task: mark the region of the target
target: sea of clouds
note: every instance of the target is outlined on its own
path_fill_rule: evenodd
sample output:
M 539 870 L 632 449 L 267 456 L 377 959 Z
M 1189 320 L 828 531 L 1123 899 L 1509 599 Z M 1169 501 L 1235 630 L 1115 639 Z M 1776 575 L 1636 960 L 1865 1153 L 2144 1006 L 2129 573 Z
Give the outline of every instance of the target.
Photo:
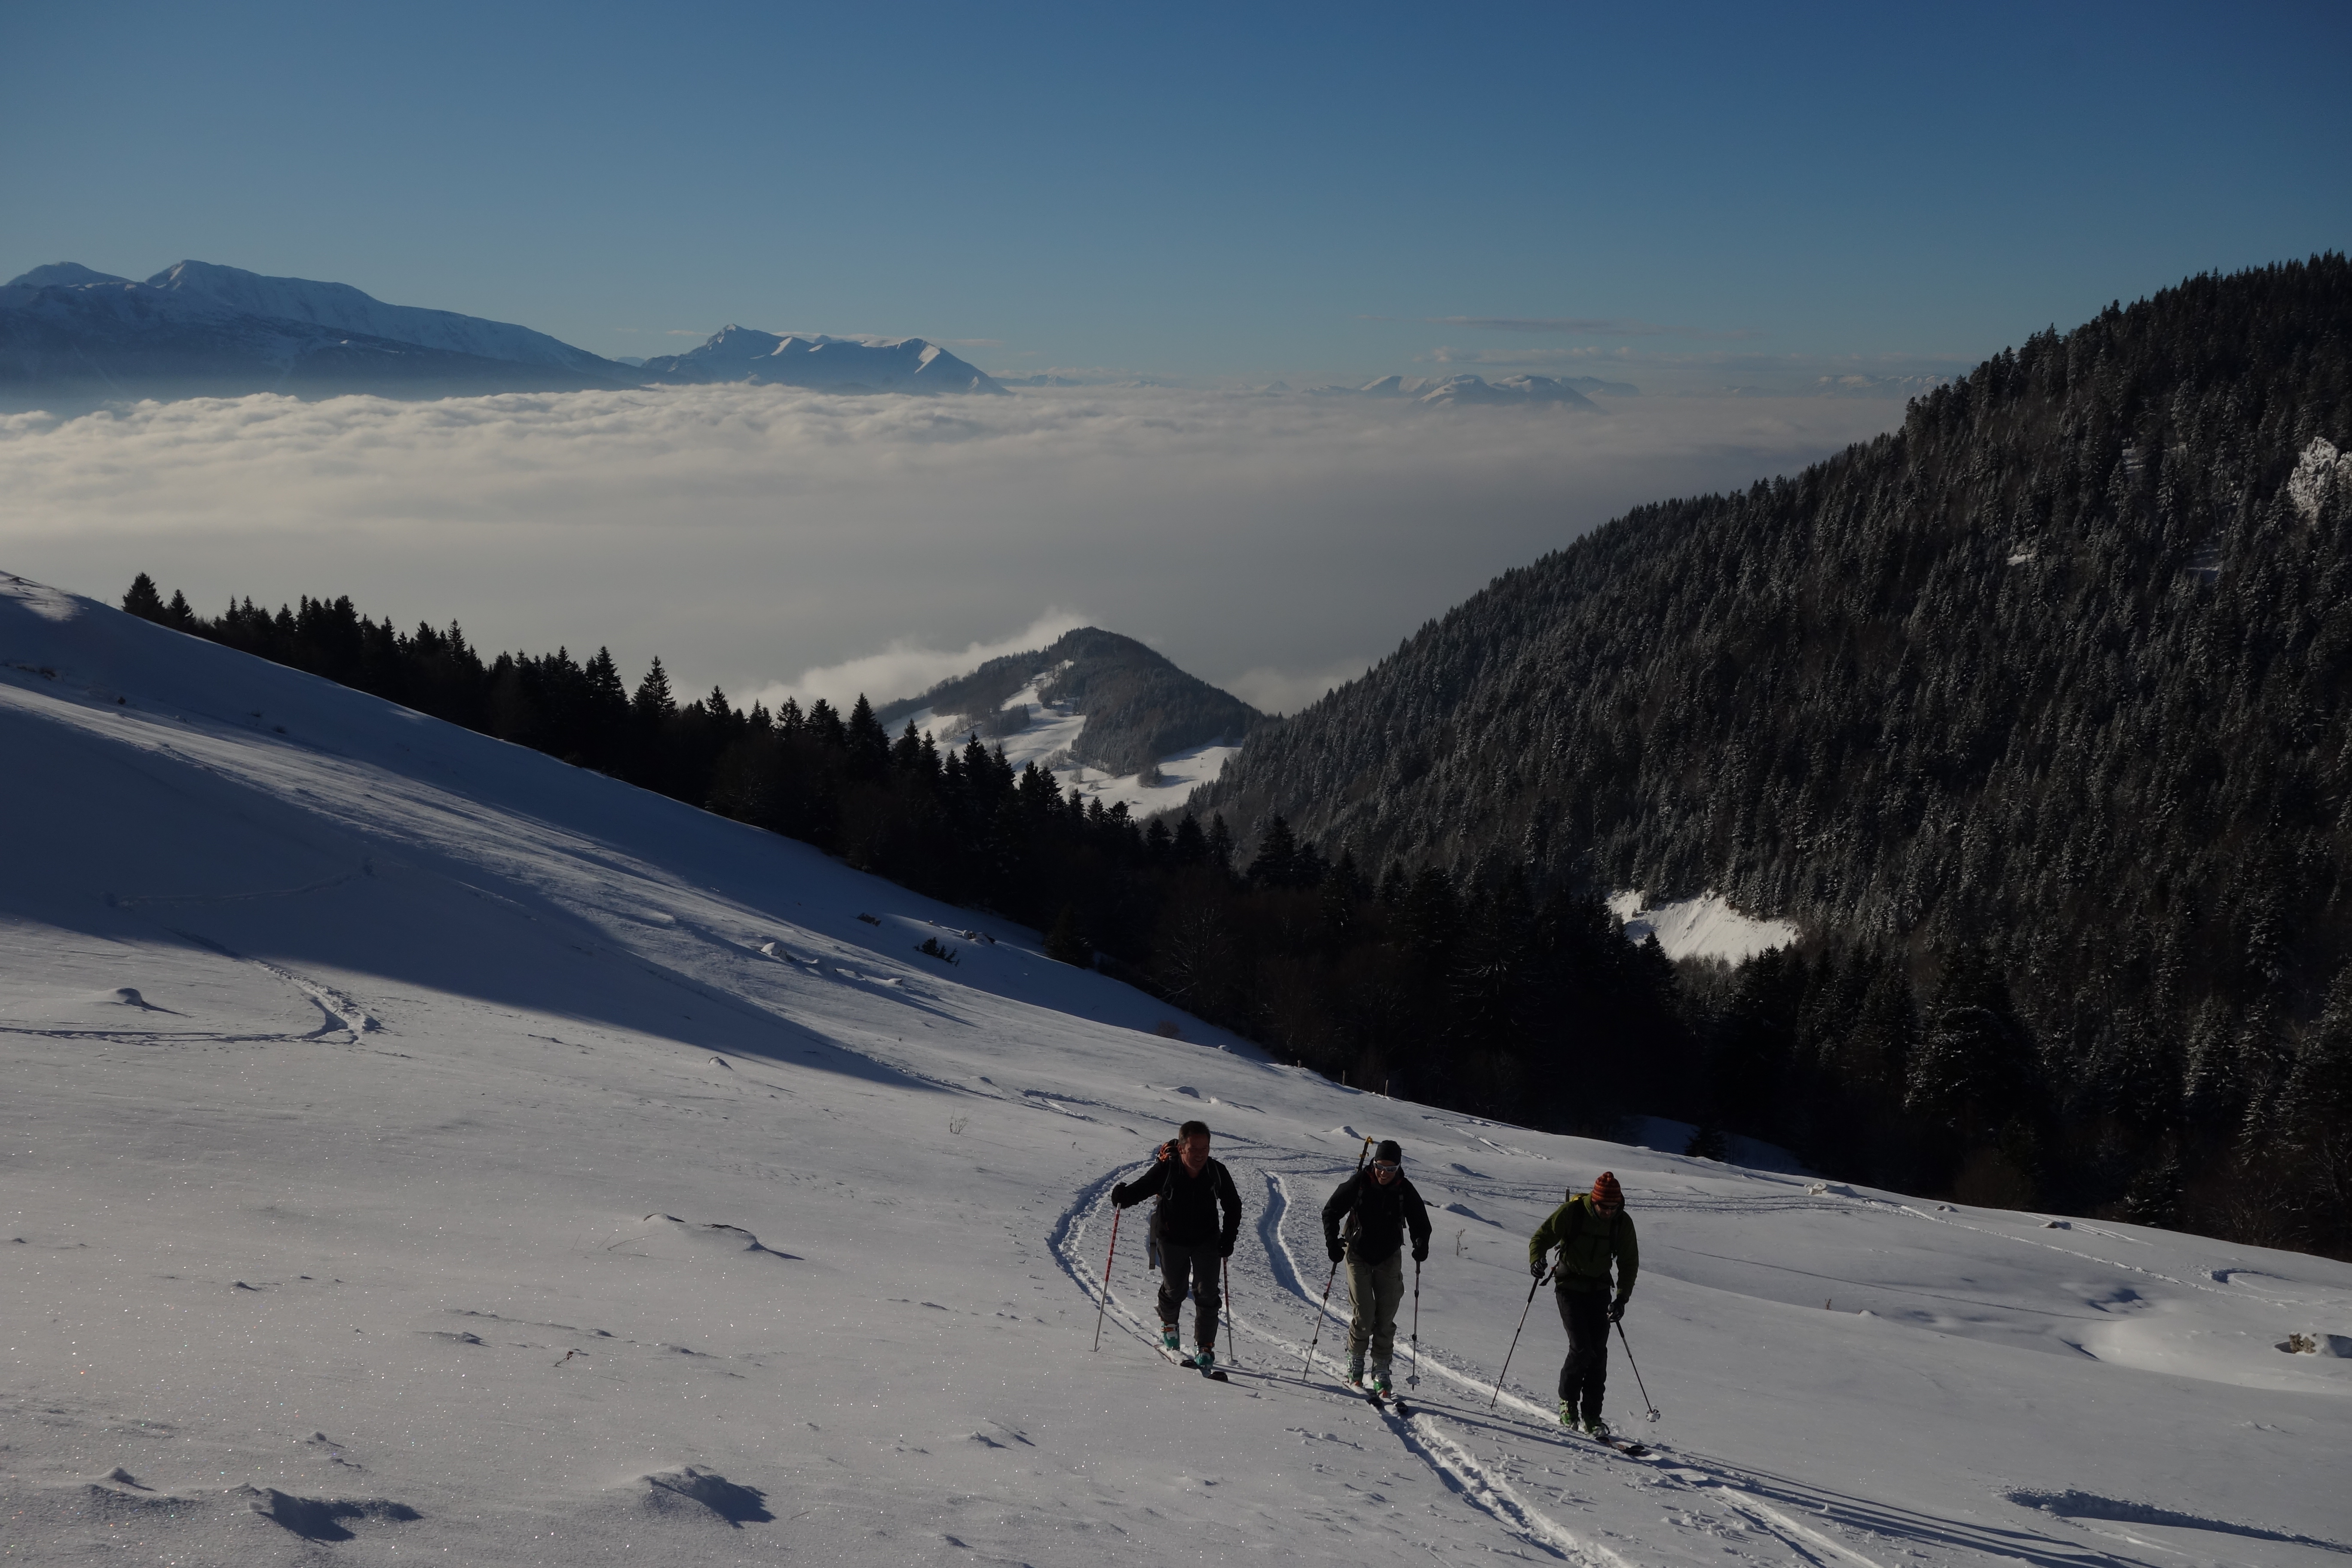
M 612 651 L 632 679 L 657 653 L 684 691 L 890 699 L 1085 623 L 1126 632 L 1267 710 L 1294 711 L 1507 568 L 1530 561 L 1639 501 L 1742 486 L 1894 426 L 1900 404 L 1820 399 L 1625 398 L 1599 414 L 1554 408 L 1425 408 L 1371 400 L 1143 387 L 1058 389 L 1003 397 L 843 396 L 781 387 L 712 386 L 407 402 L 356 397 L 308 403 L 276 396 L 146 404 L 68 419 L 39 414 L 0 416 L 0 568 L 110 600 L 142 569 L 210 614 L 236 595 L 267 604 L 338 594 L 402 623 L 459 621 L 479 647 Z

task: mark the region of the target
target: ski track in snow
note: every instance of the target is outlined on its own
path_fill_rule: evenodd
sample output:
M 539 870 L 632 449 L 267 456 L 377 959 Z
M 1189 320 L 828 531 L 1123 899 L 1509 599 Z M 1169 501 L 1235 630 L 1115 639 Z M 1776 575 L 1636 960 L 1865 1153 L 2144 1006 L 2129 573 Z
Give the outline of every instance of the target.
M 1906 1510 L 1790 1482 L 1653 1439 L 1647 1458 L 1593 1453 L 1584 1441 L 1558 1434 L 1550 1407 L 1507 1385 L 1495 1399 L 1497 1410 L 1521 1419 L 1506 1424 L 1487 1415 L 1484 1405 L 1496 1394 L 1493 1377 L 1469 1372 L 1423 1350 L 1416 1357 L 1400 1342 L 1398 1370 L 1433 1376 L 1459 1389 L 1473 1401 L 1467 1410 L 1407 1393 L 1408 1415 L 1383 1412 L 1403 1451 L 1505 1530 L 1549 1555 L 1607 1568 L 1633 1568 L 1641 1560 L 1573 1529 L 1528 1499 L 1499 1469 L 1478 1459 L 1470 1441 L 1536 1441 L 1569 1461 L 1575 1474 L 1605 1475 L 1612 1466 L 1646 1465 L 1676 1508 L 1730 1531 L 1777 1543 L 1786 1563 L 1890 1568 L 1886 1563 L 1798 1516 L 1800 1512 L 1896 1547 L 1922 1541 L 2037 1568 L 2148 1568 L 2137 1560 L 2095 1553 L 2037 1531 L 1916 1516 Z M 1352 1405 L 1364 1402 L 1340 1384 L 1349 1311 L 1344 1293 L 1335 1289 L 1328 1304 L 1292 1248 L 1286 1222 L 1297 1207 L 1288 1186 L 1292 1173 L 1340 1180 L 1347 1164 L 1310 1152 L 1293 1152 L 1255 1173 L 1267 1197 L 1254 1226 L 1264 1246 L 1266 1286 L 1292 1300 L 1307 1330 L 1321 1312 L 1326 1328 L 1308 1371 L 1307 1338 L 1286 1333 L 1235 1308 L 1238 1287 L 1226 1301 L 1231 1328 L 1277 1358 L 1269 1369 L 1259 1355 L 1224 1363 L 1229 1373 L 1264 1382 L 1269 1389 Z M 1049 1243 L 1064 1270 L 1093 1305 L 1103 1300 L 1100 1262 L 1089 1272 L 1081 1255 L 1112 1184 L 1149 1168 L 1141 1163 L 1108 1172 L 1082 1188 L 1053 1226 Z M 1105 1320 L 1139 1344 L 1156 1348 L 1156 1310 L 1147 1295 L 1139 1303 L 1113 1286 Z M 2178 1556 L 2170 1548 L 2108 1531 L 2109 1537 Z M 1319 1207 L 1310 1206 L 1300 1219 L 1320 1238 Z M 1819 1209 L 1835 1206 L 1814 1198 L 1790 1206 Z
M 1381 1412 L 1404 1449 L 1444 1484 L 1511 1533 L 1549 1554 L 1601 1568 L 1633 1568 L 1636 1560 L 1583 1535 L 1538 1508 L 1445 1428 L 1464 1414 L 1434 1409 L 1418 1395 L 1406 1395 L 1409 1415 Z M 1685 1506 L 1719 1497 L 1730 1514 L 1784 1544 L 1794 1563 L 1819 1563 L 1821 1550 L 1865 1568 L 1885 1566 L 1752 1495 L 1758 1480 L 1732 1468 L 1675 1457 L 1654 1446 L 1661 1488 L 1690 1494 Z M 1256 1224 L 1273 1287 L 1294 1298 L 1310 1327 L 1318 1314 L 1343 1337 L 1349 1319 L 1343 1295 L 1328 1301 L 1307 1286 L 1283 1223 L 1294 1207 L 1285 1172 L 1267 1168 L 1258 1173 L 1268 1198 Z M 1345 1388 L 1342 1352 L 1316 1349 L 1312 1362 L 1334 1380 L 1329 1386 L 1309 1382 L 1308 1345 L 1238 1313 L 1229 1295 L 1226 1309 L 1234 1334 L 1245 1334 L 1280 1358 L 1272 1369 L 1228 1359 L 1228 1373 L 1352 1404 L 1368 1402 Z M 1102 1275 L 1082 1261 L 1084 1244 L 1113 1185 L 1149 1165 L 1108 1172 L 1084 1186 L 1056 1217 L 1047 1238 L 1058 1263 L 1092 1305 L 1103 1303 Z M 1493 1384 L 1424 1352 L 1410 1355 L 1401 1344 L 1397 1365 L 1416 1374 L 1433 1373 L 1474 1395 L 1490 1394 Z M 1105 1320 L 1118 1324 L 1125 1336 L 1157 1349 L 1156 1303 L 1145 1317 L 1112 1289 Z M 1498 1406 L 1549 1425 L 1554 1413 L 1512 1389 L 1504 1389 Z M 1597 1472 L 1612 1464 L 1641 1463 L 1629 1455 L 1576 1466 Z M 1311 1161 L 1336 1180 L 1345 1167 L 1306 1154 L 1291 1159 Z M 1582 1442 L 1545 1431 L 1544 1439 L 1553 1446 Z M 1480 1422 L 1482 1436 L 1505 1436 L 1492 1422 Z M 1307 1211 L 1319 1236 L 1319 1207 Z

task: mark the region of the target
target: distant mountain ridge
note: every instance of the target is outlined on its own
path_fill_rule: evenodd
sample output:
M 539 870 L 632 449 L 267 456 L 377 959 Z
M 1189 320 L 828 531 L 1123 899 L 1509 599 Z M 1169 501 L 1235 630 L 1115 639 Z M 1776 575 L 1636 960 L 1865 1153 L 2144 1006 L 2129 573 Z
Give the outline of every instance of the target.
M 239 268 L 185 259 L 147 279 L 147 286 L 195 295 L 253 316 L 299 321 L 339 331 L 493 360 L 577 371 L 610 380 L 614 363 L 528 328 L 445 310 L 386 304 L 347 284 L 265 276 Z
M 645 373 L 664 381 L 696 383 L 728 382 L 785 384 L 831 390 L 1004 394 L 1006 389 L 982 372 L 946 350 L 919 338 L 873 340 L 795 333 L 782 336 L 730 324 L 693 351 L 646 360 Z
M 268 391 L 310 397 L 361 393 L 404 398 L 739 381 L 802 385 L 838 392 L 1000 393 L 1004 390 L 976 368 L 919 337 L 886 342 L 812 336 L 783 338 L 730 326 L 697 350 L 638 365 L 604 358 L 531 329 L 450 311 L 388 304 L 346 284 L 264 275 L 212 263 L 185 259 L 140 283 L 68 261 L 34 268 L 0 287 L 0 406 L 78 405 L 139 397 L 236 396 Z
M 271 392 L 314 397 L 362 393 L 397 397 L 432 397 L 625 384 L 625 380 L 572 367 L 523 363 L 394 339 L 310 321 L 256 315 L 199 290 L 105 279 L 70 282 L 47 281 L 0 285 L 0 405 L 67 408 L 122 399 L 241 395 Z M 37 274 L 73 276 L 61 266 Z
M 986 739 L 1002 732 L 1004 705 L 1034 681 L 1039 681 L 1039 700 L 1048 704 L 1066 702 L 1087 721 L 1071 751 L 1073 761 L 1114 775 L 1138 774 L 1164 757 L 1218 741 L 1238 745 L 1266 721 L 1265 715 L 1234 696 L 1187 673 L 1139 641 L 1088 626 L 1067 633 L 1047 647 L 992 658 L 975 670 L 878 709 L 877 718 L 894 732 L 911 716 L 928 710 L 940 717 L 942 740 L 975 730 Z M 950 716 L 963 721 L 961 727 L 944 725 Z
M 1550 404 L 1597 411 L 1598 406 L 1572 382 L 1531 374 L 1507 377 L 1490 383 L 1474 373 L 1440 377 L 1386 376 L 1361 386 L 1329 385 L 1314 389 L 1313 395 L 1402 399 L 1434 406 L 1473 405 Z M 1622 384 L 1592 383 L 1593 389 L 1627 395 L 1635 390 Z

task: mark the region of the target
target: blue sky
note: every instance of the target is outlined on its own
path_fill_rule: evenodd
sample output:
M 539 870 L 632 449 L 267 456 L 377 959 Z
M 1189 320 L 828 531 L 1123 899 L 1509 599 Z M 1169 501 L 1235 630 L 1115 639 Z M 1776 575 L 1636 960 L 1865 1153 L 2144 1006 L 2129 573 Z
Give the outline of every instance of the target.
M 932 335 L 992 370 L 1089 368 L 1203 380 L 1338 377 L 1454 366 L 1732 383 L 1831 369 L 1946 369 L 2199 271 L 2302 255 L 2352 241 L 2352 146 L 2341 116 L 2352 58 L 2352 9 L 2340 5 L 1843 7 L 1360 6 L 205 5 L 12 6 L 0 81 L 0 276 L 60 258 L 141 277 L 183 257 L 357 284 L 382 298 L 520 321 L 606 354 L 670 353 L 722 324 Z

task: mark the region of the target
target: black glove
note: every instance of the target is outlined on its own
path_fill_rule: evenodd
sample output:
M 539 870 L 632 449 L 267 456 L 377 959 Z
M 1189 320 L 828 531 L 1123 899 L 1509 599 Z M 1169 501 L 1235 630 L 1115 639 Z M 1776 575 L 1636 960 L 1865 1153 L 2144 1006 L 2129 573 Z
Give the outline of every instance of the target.
M 1224 1237 L 1222 1241 L 1220 1256 L 1222 1259 L 1229 1259 L 1234 1248 L 1237 1237 Z
M 1607 1317 L 1609 1321 L 1613 1324 L 1621 1321 L 1627 1302 L 1621 1299 L 1612 1301 L 1608 1310 Z
M 1128 1205 L 1128 1186 L 1124 1183 L 1114 1184 L 1110 1195 L 1115 1206 L 1122 1208 Z
M 1531 1278 L 1540 1279 L 1546 1272 L 1546 1261 L 1543 1257 L 1538 1256 L 1531 1260 Z
M 1345 1246 L 1342 1241 L 1336 1239 L 1329 1239 L 1327 1245 L 1329 1259 L 1335 1265 L 1343 1260 L 1345 1254 Z
M 1412 1254 L 1413 1261 L 1417 1264 L 1426 1262 L 1430 1247 L 1427 1241 L 1423 1240 L 1414 1243 Z

